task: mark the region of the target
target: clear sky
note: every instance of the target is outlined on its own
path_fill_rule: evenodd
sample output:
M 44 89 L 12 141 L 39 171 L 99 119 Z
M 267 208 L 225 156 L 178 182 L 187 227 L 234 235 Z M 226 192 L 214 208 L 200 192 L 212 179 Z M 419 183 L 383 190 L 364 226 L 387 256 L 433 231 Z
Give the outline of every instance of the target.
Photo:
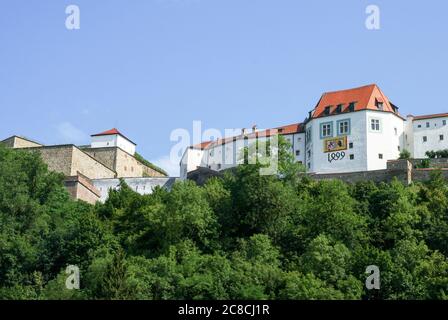
M 323 92 L 377 83 L 403 115 L 447 112 L 448 38 L 448 1 L 350 0 L 330 1 L 262 0 L 0 0 L 0 139 L 14 134 L 26 136 L 47 144 L 67 143 L 88 144 L 90 134 L 116 127 L 137 143 L 138 152 L 176 174 L 176 166 L 167 161 L 173 143 L 169 134 L 176 128 L 192 129 L 192 120 L 200 120 L 204 129 L 211 128 L 219 129 L 248 127 L 256 123 L 261 129 L 302 121 L 317 102 Z M 80 13 L 80 30 L 69 30 L 65 28 L 66 7 L 71 4 L 79 5 Z M 371 3 L 380 8 L 380 30 L 368 30 L 365 26 L 366 8 Z

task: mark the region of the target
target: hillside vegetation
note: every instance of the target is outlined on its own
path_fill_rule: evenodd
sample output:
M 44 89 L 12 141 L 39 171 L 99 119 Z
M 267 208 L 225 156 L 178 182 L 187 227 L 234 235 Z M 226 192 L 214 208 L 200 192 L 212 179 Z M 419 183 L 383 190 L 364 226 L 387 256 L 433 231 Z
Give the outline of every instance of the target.
M 202 188 L 189 181 L 176 183 L 170 192 L 157 188 L 152 195 L 141 196 L 122 183 L 120 191 L 112 191 L 106 203 L 94 206 L 71 200 L 62 183 L 63 176 L 48 171 L 38 155 L 0 147 L 0 299 L 448 299 L 448 183 L 438 174 L 434 174 L 430 182 L 405 186 L 398 182 L 376 184 L 368 182 L 349 185 L 339 181 L 314 181 L 296 178 L 298 167 L 285 152 L 280 152 L 280 176 L 260 176 L 257 165 L 242 165 L 234 174 L 209 180 Z M 80 270 L 81 290 L 68 290 L 65 285 L 67 265 L 77 265 Z M 366 269 L 371 264 L 380 268 L 381 290 L 365 289 Z

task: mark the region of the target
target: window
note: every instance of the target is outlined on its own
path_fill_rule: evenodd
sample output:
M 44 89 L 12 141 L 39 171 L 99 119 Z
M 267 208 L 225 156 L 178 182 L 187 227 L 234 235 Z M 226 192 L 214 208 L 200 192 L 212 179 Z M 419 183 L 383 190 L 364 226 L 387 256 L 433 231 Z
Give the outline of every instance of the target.
M 353 142 L 350 142 L 349 145 L 349 149 L 353 149 Z
M 329 115 L 330 113 L 330 107 L 332 106 L 329 106 L 325 107 L 324 111 L 324 115 Z
M 444 135 L 440 135 L 439 137 L 441 141 L 444 140 Z
M 447 125 L 446 124 L 446 120 L 443 120 L 442 123 L 443 126 Z
M 307 155 L 309 159 L 311 156 L 311 150 L 308 150 Z
M 374 131 L 380 131 L 380 120 L 378 119 L 371 119 L 371 130 Z
M 402 150 L 401 149 L 399 145 L 398 147 L 398 151 Z
M 397 128 L 394 128 L 394 131 L 395 135 L 398 135 L 398 132 Z
M 354 160 L 354 155 L 352 154 L 350 154 L 350 160 Z
M 350 134 L 350 119 L 345 119 L 337 121 L 338 135 L 346 135 Z
M 308 161 L 307 167 L 308 165 L 308 169 L 310 169 L 311 165 Z
M 300 150 L 296 150 L 295 152 L 296 156 L 299 156 L 300 154 Z
M 220 168 L 221 170 L 221 164 L 217 164 L 218 171 Z
M 427 142 L 427 136 L 423 136 L 423 142 Z
M 377 108 L 380 110 L 383 110 L 383 102 L 378 102 L 377 104 Z
M 127 171 L 127 166 L 124 166 L 124 171 Z
M 311 132 L 311 127 L 307 129 L 306 134 L 306 143 L 309 144 L 307 143 L 311 142 L 312 135 Z
M 344 105 L 340 104 L 338 105 L 337 105 L 336 109 L 336 113 L 341 113 L 342 111 L 342 106 Z
M 430 127 L 430 123 L 428 122 L 426 122 L 426 127 L 429 128 Z
M 332 124 L 331 122 L 327 122 L 325 123 L 321 123 L 320 126 L 320 134 L 321 138 L 331 137 L 333 136 L 332 131 Z
M 421 125 L 418 125 L 418 128 L 421 128 Z
M 349 106 L 348 109 L 349 107 L 349 112 L 354 112 L 355 110 L 355 102 L 351 102 L 350 104 L 349 102 Z
M 383 159 L 383 154 L 378 154 L 379 158 L 379 159 Z

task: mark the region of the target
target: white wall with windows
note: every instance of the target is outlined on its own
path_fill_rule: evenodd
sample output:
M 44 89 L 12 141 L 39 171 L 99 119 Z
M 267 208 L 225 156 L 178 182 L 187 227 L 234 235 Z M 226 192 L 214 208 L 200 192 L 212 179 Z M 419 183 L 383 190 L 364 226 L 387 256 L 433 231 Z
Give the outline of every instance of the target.
M 317 173 L 335 173 L 365 171 L 386 169 L 388 160 L 398 159 L 401 151 L 407 149 L 413 158 L 425 158 L 426 151 L 433 151 L 448 149 L 448 117 L 431 117 L 427 119 L 415 119 L 410 115 L 406 120 L 394 113 L 369 109 L 325 116 L 311 119 L 305 123 L 305 132 L 282 135 L 291 145 L 291 150 L 296 160 L 304 164 L 308 172 Z M 255 138 L 243 139 L 237 138 L 224 144 L 214 142 L 205 150 L 190 149 L 184 156 L 181 163 L 181 177 L 186 177 L 187 172 L 194 171 L 199 165 L 218 171 L 235 166 L 243 162 L 242 151 L 244 147 L 255 143 Z M 263 136 L 259 141 L 266 141 Z
M 305 165 L 305 152 L 306 154 L 305 145 L 305 133 L 293 133 L 295 134 L 291 134 L 283 135 L 283 136 L 291 145 L 291 152 L 294 156 L 296 161 L 301 163 Z
M 307 168 L 309 172 L 320 173 L 349 172 L 367 170 L 366 147 L 366 111 L 346 113 L 313 119 L 306 124 L 307 140 L 307 151 L 306 156 Z M 327 152 L 326 145 L 329 139 L 342 140 L 346 136 L 345 146 L 342 145 L 333 152 Z
M 414 119 L 410 116 L 407 120 L 413 120 L 411 128 L 412 132 L 407 134 L 413 136 L 412 150 L 409 150 L 414 158 L 426 158 L 425 152 L 429 151 L 434 151 L 448 149 L 448 117 L 443 117 L 424 119 Z
M 91 147 L 93 148 L 116 147 L 118 147 L 132 155 L 134 155 L 136 150 L 136 145 L 120 135 L 116 134 L 109 135 L 91 136 Z
M 366 153 L 367 159 L 367 170 L 375 170 L 386 169 L 388 160 L 397 160 L 401 151 L 404 147 L 404 136 L 405 120 L 392 113 L 373 111 L 369 110 L 365 112 L 367 125 Z
M 191 147 L 186 149 L 182 157 L 180 164 L 180 178 L 183 180 L 187 178 L 187 174 L 188 172 L 193 171 L 197 169 L 197 167 L 202 166 L 204 165 L 203 160 L 205 151 L 198 148 L 195 148 Z

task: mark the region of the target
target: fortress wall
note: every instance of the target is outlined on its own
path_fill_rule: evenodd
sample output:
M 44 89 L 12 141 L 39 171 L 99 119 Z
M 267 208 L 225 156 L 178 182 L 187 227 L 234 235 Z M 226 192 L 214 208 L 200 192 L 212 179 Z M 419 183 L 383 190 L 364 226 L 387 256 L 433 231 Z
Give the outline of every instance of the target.
M 67 176 L 72 176 L 72 158 L 74 146 L 72 145 L 62 145 L 58 146 L 54 146 L 37 148 L 33 148 L 33 151 L 39 152 L 44 162 L 48 165 L 48 169 L 52 171 L 60 172 Z
M 75 176 L 79 172 L 91 179 L 106 178 L 113 178 L 117 175 L 115 172 L 93 158 L 76 147 L 72 148 L 73 155 L 71 165 L 71 172 L 70 176 Z
M 73 177 L 69 177 L 63 182 L 66 188 L 70 194 L 72 198 L 84 201 L 91 204 L 95 204 L 100 198 L 100 193 L 98 189 L 94 187 L 90 179 L 80 174 Z
M 425 181 L 429 180 L 431 176 L 431 172 L 435 171 L 433 170 L 435 169 L 414 169 L 412 172 L 412 177 L 413 181 Z M 445 179 L 448 179 L 448 170 L 446 169 L 441 169 L 442 174 Z
M 110 169 L 115 171 L 116 163 L 116 158 L 117 148 L 112 147 L 108 147 L 106 148 L 82 148 L 81 150 L 88 154 L 99 161 L 100 162 L 105 165 Z
M 153 169 L 142 164 L 143 176 L 150 177 L 166 177 L 163 174 Z
M 27 148 L 38 147 L 42 146 L 42 145 L 32 141 L 16 136 L 13 136 L 1 142 L 8 147 L 13 148 Z
M 116 166 L 115 170 L 118 178 L 123 177 L 143 177 L 143 168 L 142 164 L 138 161 L 130 154 L 116 147 Z
M 312 179 L 319 180 L 337 179 L 349 183 L 354 183 L 362 181 L 385 182 L 389 182 L 396 178 L 403 183 L 408 184 L 409 182 L 407 171 L 403 170 L 393 170 L 385 169 L 383 170 L 379 170 L 356 172 L 349 173 L 323 174 L 308 174 Z

